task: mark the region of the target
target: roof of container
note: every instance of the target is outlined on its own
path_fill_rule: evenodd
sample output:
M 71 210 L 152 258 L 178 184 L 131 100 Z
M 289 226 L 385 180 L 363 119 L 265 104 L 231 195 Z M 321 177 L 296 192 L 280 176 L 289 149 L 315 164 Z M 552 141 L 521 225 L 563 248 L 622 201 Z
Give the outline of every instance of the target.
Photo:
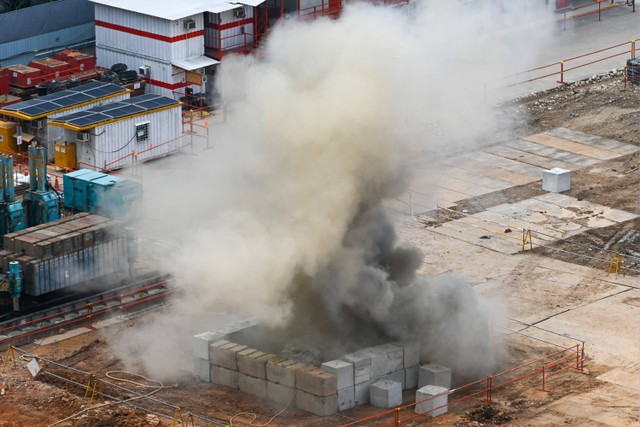
M 214 59 L 204 56 L 197 56 L 191 58 L 180 60 L 173 60 L 171 64 L 184 70 L 191 71 L 213 65 L 221 63 Z
M 104 105 L 50 120 L 49 125 L 57 126 L 76 131 L 82 131 L 115 122 L 158 111 L 179 107 L 182 103 L 171 98 L 153 94 L 146 94 L 125 100 Z
M 9 116 L 29 121 L 34 120 L 82 106 L 118 96 L 131 92 L 130 90 L 111 83 L 93 81 L 79 86 L 10 105 L 0 109 L 0 113 Z
M 238 1 L 228 0 L 191 0 L 187 1 L 163 0 L 89 0 L 95 3 L 111 7 L 169 20 L 176 20 L 199 14 L 206 12 L 218 13 L 237 8 L 241 5 L 255 6 L 264 2 L 266 0 L 242 0 Z

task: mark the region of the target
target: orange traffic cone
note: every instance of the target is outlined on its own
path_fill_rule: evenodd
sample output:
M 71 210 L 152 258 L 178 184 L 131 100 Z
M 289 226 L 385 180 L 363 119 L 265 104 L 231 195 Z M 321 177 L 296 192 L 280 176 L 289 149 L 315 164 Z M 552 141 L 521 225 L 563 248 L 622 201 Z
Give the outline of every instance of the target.
M 58 178 L 56 175 L 54 183 L 54 189 L 56 190 L 60 190 L 59 181 L 58 182 Z

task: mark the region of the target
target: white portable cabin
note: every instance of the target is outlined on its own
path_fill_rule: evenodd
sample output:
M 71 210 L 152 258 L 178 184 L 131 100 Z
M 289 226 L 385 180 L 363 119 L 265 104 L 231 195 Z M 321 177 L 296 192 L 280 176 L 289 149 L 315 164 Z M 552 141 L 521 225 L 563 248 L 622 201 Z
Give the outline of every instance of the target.
M 0 114 L 17 119 L 20 123 L 19 143 L 28 144 L 33 138 L 37 138 L 42 145 L 46 146 L 49 160 L 54 160 L 54 144 L 62 139 L 61 129 L 48 127 L 48 122 L 56 118 L 111 103 L 125 100 L 130 97 L 130 90 L 111 83 L 93 81 L 82 85 L 7 106 L 0 110 Z
M 153 94 L 147 94 L 51 120 L 50 125 L 64 129 L 64 141 L 77 143 L 76 153 L 78 166 L 107 170 L 118 169 L 134 162 L 165 156 L 181 148 L 182 125 L 181 118 L 181 103 L 171 98 Z
M 221 2 L 212 7 L 205 15 L 205 52 L 216 59 L 220 59 L 229 52 L 246 51 L 253 49 L 260 35 L 266 31 L 268 17 L 266 8 L 258 9 L 259 5 L 263 4 L 266 0 L 244 0 L 237 2 Z
M 188 86 L 195 92 L 205 92 L 206 77 L 203 82 L 206 67 L 215 65 L 219 62 L 204 55 L 204 12 L 210 1 L 198 0 L 181 1 L 171 0 L 92 0 L 95 4 L 96 46 L 97 65 L 109 68 L 116 63 L 123 63 L 133 70 L 137 70 L 147 82 L 147 92 L 168 96 L 174 96 L 174 92 L 184 92 Z

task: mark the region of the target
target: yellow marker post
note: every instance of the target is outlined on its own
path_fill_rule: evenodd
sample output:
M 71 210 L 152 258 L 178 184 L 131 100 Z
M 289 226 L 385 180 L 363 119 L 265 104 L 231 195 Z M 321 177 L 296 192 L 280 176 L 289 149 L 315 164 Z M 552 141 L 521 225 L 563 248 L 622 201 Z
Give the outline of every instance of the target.
M 6 368 L 9 363 L 13 363 L 13 367 L 16 368 L 17 366 L 17 360 L 14 348 L 11 345 L 6 351 L 4 356 L 3 371 L 4 373 Z
M 533 249 L 532 245 L 532 241 L 531 230 L 529 229 L 525 230 L 523 229 L 522 245 L 522 249 L 521 252 L 525 251 L 526 244 L 528 241 L 531 250 Z
M 608 270 L 608 276 L 613 272 L 611 271 L 615 272 L 615 279 L 617 279 L 622 269 L 622 264 L 623 266 L 624 261 L 621 255 L 617 254 L 612 257 L 611 263 Z

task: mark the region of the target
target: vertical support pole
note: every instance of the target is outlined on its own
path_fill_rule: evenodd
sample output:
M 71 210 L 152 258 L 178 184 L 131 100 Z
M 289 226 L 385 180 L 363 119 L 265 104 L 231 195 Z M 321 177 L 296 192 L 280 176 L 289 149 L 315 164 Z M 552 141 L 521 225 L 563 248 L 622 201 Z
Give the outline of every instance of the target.
M 598 2 L 598 20 L 601 21 L 601 3 L 603 2 L 599 1 Z
M 87 306 L 87 326 L 86 326 L 88 329 L 95 330 L 95 326 L 94 328 L 92 321 L 93 315 L 92 303 L 89 303 Z
M 579 370 L 580 370 L 580 346 L 578 343 L 576 346 L 576 369 Z
M 546 373 L 545 371 L 546 365 L 543 365 L 542 370 L 542 386 L 541 391 L 548 392 L 548 390 L 546 390 L 545 385 Z
M 564 77 L 564 61 L 560 61 L 559 63 L 560 67 L 560 79 L 558 82 L 558 83 L 563 84 L 565 84 Z
M 584 351 L 585 353 L 584 346 L 584 342 L 582 342 L 581 349 L 580 366 L 580 370 L 581 372 L 584 371 Z
M 631 59 L 635 59 L 636 57 L 636 40 L 634 39 L 635 40 L 631 40 L 631 47 L 630 51 L 631 55 Z M 635 8 L 635 4 L 634 2 L 634 6 Z
M 394 422 L 396 427 L 400 427 L 400 408 L 395 408 L 394 413 L 394 418 L 395 416 Z
M 487 380 L 486 400 L 488 403 L 492 403 L 492 381 L 493 377 L 488 375 Z

